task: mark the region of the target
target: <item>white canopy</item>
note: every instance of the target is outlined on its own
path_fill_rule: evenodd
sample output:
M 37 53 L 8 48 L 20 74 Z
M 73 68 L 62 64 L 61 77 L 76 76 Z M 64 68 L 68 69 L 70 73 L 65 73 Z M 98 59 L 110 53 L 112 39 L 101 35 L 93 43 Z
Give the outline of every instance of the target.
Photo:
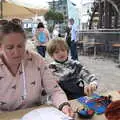
M 2 4 L 0 11 L 1 18 L 5 19 L 14 18 L 29 18 L 33 17 L 37 14 L 38 15 L 43 15 L 49 10 L 46 8 L 47 9 L 43 8 L 36 8 L 38 9 L 34 8 L 26 7 L 22 5 L 18 4 L 16 4 L 13 2 L 10 1 L 12 0 L 2 0 L 1 6 Z M 20 1 L 25 1 L 23 0 L 22 0 Z
M 49 6 L 47 1 L 45 0 L 7 0 L 14 3 L 18 5 L 21 5 L 25 7 L 39 9 L 49 9 Z

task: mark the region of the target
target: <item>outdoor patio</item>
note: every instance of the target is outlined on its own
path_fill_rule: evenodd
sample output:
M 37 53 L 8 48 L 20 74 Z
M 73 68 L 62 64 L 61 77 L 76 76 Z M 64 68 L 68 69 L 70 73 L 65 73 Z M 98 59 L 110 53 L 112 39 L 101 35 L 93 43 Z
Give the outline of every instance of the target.
M 97 55 L 95 59 L 94 55 L 88 56 L 83 55 L 79 55 L 79 61 L 91 71 L 91 73 L 94 73 L 97 77 L 99 81 L 99 86 L 97 92 L 103 93 L 104 92 L 111 90 L 120 90 L 120 67 L 118 67 L 118 63 L 113 60 L 114 59 L 110 57 L 100 56 Z M 35 48 L 32 41 L 28 40 L 27 48 L 30 49 L 36 50 L 35 49 Z M 52 60 L 47 54 L 46 56 L 46 60 L 49 62 L 53 61 Z

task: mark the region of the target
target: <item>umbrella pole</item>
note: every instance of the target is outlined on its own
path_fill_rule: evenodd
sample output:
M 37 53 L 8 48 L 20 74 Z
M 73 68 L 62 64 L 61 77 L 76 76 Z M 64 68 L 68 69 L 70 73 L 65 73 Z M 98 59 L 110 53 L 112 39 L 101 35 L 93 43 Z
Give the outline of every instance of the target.
M 1 0 L 0 3 L 0 10 L 1 8 L 0 18 L 3 18 L 3 0 Z

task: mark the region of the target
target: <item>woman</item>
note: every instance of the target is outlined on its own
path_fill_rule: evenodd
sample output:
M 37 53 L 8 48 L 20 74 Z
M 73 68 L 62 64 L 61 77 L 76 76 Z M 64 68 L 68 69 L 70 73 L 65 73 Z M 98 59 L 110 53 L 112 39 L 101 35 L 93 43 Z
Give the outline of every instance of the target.
M 42 89 L 44 88 L 49 95 L 51 96 L 53 104 L 54 105 L 65 113 L 71 116 L 73 115 L 72 109 L 71 108 L 64 93 L 55 81 L 56 78 L 52 76 L 50 70 L 49 70 L 46 62 L 39 54 L 28 51 L 25 48 L 26 39 L 25 34 L 21 26 L 17 24 L 15 24 L 11 22 L 6 22 L 6 24 L 2 25 L 0 25 L 0 111 L 9 111 L 31 107 L 37 104 L 37 105 L 40 104 L 41 98 Z
M 42 22 L 40 22 L 37 27 L 36 34 L 35 32 L 36 44 L 38 53 L 44 57 L 45 57 L 46 47 L 46 43 L 48 42 L 49 38 L 49 33 L 47 29 L 46 30 Z

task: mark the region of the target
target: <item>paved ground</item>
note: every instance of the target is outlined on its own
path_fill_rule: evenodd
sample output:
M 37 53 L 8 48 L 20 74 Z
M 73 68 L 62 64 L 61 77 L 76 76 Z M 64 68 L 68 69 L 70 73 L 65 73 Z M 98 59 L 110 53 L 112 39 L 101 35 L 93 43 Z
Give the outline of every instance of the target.
M 97 91 L 101 93 L 104 92 L 108 91 L 109 90 L 120 90 L 120 68 L 117 67 L 117 63 L 113 62 L 113 60 L 109 58 L 108 60 L 108 58 L 100 59 L 94 59 L 94 57 L 92 56 L 88 57 L 90 56 L 81 56 L 80 54 L 79 58 L 80 62 L 85 66 L 92 72 L 90 73 L 94 73 L 97 77 L 99 80 L 99 87 Z M 35 49 L 33 45 L 29 40 L 27 46 L 30 49 Z M 51 58 L 47 55 L 46 59 L 49 61 L 51 61 Z
M 80 62 L 84 65 L 93 73 L 95 73 L 95 74 L 99 80 L 99 85 L 98 92 L 105 92 L 109 90 L 120 90 L 120 68 L 116 66 L 118 65 L 118 64 L 114 62 L 113 61 L 113 60 L 109 58 L 108 60 L 108 58 L 100 59 L 94 59 L 94 57 L 83 56 L 79 56 L 79 58 Z
M 99 59 L 99 56 L 98 59 L 94 59 L 94 58 L 92 55 L 91 57 L 87 56 L 79 56 L 79 61 L 86 67 L 90 70 L 90 72 L 95 74 L 99 81 L 98 80 L 99 86 L 97 92 L 102 93 L 106 92 L 110 90 L 120 90 L 120 68 L 116 66 L 118 65 L 118 64 L 114 62 L 113 61 L 113 60 L 109 58 Z M 48 61 L 51 61 L 51 58 L 47 56 L 48 57 L 46 57 Z

